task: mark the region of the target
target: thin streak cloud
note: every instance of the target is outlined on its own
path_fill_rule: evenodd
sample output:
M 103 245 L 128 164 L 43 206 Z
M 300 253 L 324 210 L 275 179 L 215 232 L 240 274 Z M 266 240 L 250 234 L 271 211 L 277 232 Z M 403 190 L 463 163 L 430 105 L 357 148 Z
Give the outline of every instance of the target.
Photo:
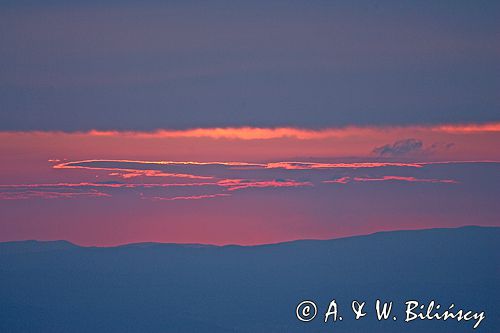
M 214 167 L 235 168 L 244 169 L 248 168 L 261 169 L 275 169 L 298 170 L 352 168 L 354 169 L 361 168 L 398 167 L 410 167 L 417 168 L 422 167 L 422 163 L 383 162 L 364 162 L 342 163 L 301 162 L 290 162 L 286 161 L 282 162 L 258 163 L 236 162 L 206 162 L 184 161 L 151 161 L 129 160 L 117 160 L 95 159 L 91 160 L 74 161 L 61 163 L 51 166 L 55 169 L 70 169 L 111 170 L 126 171 L 130 173 L 144 173 L 147 177 L 148 173 L 153 176 L 158 171 L 154 169 L 138 169 L 129 167 L 125 168 L 116 166 L 95 166 L 98 164 L 110 163 L 133 165 L 164 166 L 182 166 L 187 168 L 191 166 L 200 167 Z M 180 177 L 207 179 L 204 176 L 185 174 L 180 174 Z M 168 176 L 175 176 L 175 174 L 167 173 Z
M 312 182 L 302 182 L 291 180 L 280 180 L 260 181 L 256 181 L 240 179 L 227 179 L 218 182 L 218 185 L 225 187 L 230 191 L 239 190 L 249 188 L 266 188 L 270 187 L 274 188 L 285 187 L 296 187 L 313 186 Z
M 449 179 L 436 179 L 418 178 L 410 176 L 394 176 L 372 177 L 350 177 L 346 176 L 336 179 L 323 181 L 323 183 L 327 183 L 346 184 L 353 182 L 379 182 L 390 181 L 422 183 L 437 183 L 454 184 L 458 184 L 459 182 L 455 180 Z
M 37 199 L 65 199 L 85 197 L 109 197 L 112 195 L 102 192 L 93 190 L 91 191 L 77 191 L 73 192 L 69 191 L 64 191 L 60 192 L 56 191 L 49 191 L 25 190 L 23 191 L 0 191 L 0 200 L 14 200 Z
M 221 197 L 227 197 L 231 195 L 229 194 L 223 193 L 220 193 L 216 194 L 211 194 L 192 196 L 186 196 L 166 197 L 159 197 L 157 196 L 149 198 L 143 196 L 140 198 L 145 199 L 149 199 L 153 201 L 167 201 L 188 200 L 192 200 L 211 199 Z

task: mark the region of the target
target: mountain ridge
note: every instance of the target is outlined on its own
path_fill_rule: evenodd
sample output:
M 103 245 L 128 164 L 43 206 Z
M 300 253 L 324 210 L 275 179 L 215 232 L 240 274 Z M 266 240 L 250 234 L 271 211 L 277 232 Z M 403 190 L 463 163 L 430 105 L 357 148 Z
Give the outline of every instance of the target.
M 4 241 L 0 242 L 0 248 L 3 246 L 13 246 L 25 244 L 33 246 L 34 245 L 46 246 L 47 245 L 56 245 L 61 247 L 74 248 L 102 249 L 123 248 L 144 248 L 158 246 L 176 246 L 188 248 L 213 248 L 236 247 L 249 248 L 273 246 L 304 242 L 327 242 L 358 238 L 381 235 L 392 233 L 396 234 L 401 233 L 442 231 L 447 230 L 471 230 L 476 229 L 489 230 L 500 230 L 500 226 L 467 225 L 458 227 L 441 227 L 433 228 L 411 229 L 386 230 L 363 234 L 346 236 L 324 239 L 317 239 L 313 238 L 297 239 L 286 241 L 282 241 L 274 243 L 267 243 L 251 245 L 233 244 L 226 244 L 222 245 L 201 243 L 187 243 L 144 241 L 146 242 L 136 242 L 107 246 L 103 246 L 89 245 L 91 246 L 81 245 L 64 239 L 50 240 L 40 240 L 32 239 L 8 241 Z
M 223 246 L 195 247 L 172 245 L 138 245 L 102 248 L 72 246 L 65 242 L 40 243 L 52 250 L 33 251 L 34 242 L 27 242 L 28 251 L 19 251 L 23 244 L 0 245 L 0 332 L 71 332 L 75 333 L 98 332 L 115 333 L 132 332 L 212 333 L 227 332 L 325 332 L 331 330 L 337 332 L 403 333 L 472 332 L 472 322 L 440 321 L 422 321 L 404 324 L 404 304 L 407 299 L 428 302 L 434 300 L 446 308 L 452 303 L 460 308 L 486 312 L 486 317 L 477 331 L 496 332 L 500 326 L 497 310 L 500 306 L 500 227 L 466 227 L 462 228 L 382 232 L 369 235 L 329 240 L 308 240 L 260 246 Z M 295 317 L 295 307 L 303 300 L 312 300 L 318 305 L 319 317 L 308 325 Z M 394 301 L 394 312 L 401 320 L 377 321 L 373 314 L 373 305 L 376 299 Z M 345 319 L 342 323 L 324 323 L 321 317 L 332 299 L 336 300 Z M 350 307 L 351 300 L 366 301 L 371 312 L 365 320 L 354 321 Z

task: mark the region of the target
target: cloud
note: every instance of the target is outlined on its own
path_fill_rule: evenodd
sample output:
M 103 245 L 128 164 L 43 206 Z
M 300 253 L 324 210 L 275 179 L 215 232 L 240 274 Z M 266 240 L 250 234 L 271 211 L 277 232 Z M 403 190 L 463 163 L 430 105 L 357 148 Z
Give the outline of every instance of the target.
M 456 133 L 454 134 L 461 133 L 475 133 L 496 132 L 500 132 L 500 122 L 490 122 L 492 123 L 472 124 L 449 124 L 434 126 L 431 127 L 432 130 L 437 132 Z
M 303 162 L 274 162 L 266 163 L 232 162 L 161 161 L 119 160 L 84 160 L 56 164 L 52 167 L 57 170 L 64 169 L 75 170 L 75 177 L 79 176 L 78 170 L 113 171 L 105 173 L 105 177 L 121 177 L 120 182 L 109 178 L 98 182 L 62 182 L 31 184 L 0 184 L 0 200 L 12 200 L 41 198 L 50 199 L 88 197 L 109 197 L 124 193 L 151 199 L 167 201 L 223 197 L 245 189 L 276 189 L 310 187 L 323 183 L 346 184 L 356 182 L 383 182 L 442 183 L 453 184 L 459 181 L 448 179 L 446 174 L 441 178 L 420 178 L 415 176 L 416 172 L 420 173 L 422 168 L 429 168 L 435 165 L 469 164 L 474 163 L 499 163 L 490 161 L 452 161 L 407 163 L 391 162 L 363 162 L 341 163 Z M 155 177 L 156 182 L 138 181 L 140 177 Z M 406 172 L 410 175 L 394 175 L 395 170 Z M 331 172 L 338 173 L 338 178 L 331 179 Z M 173 176 L 184 179 L 180 181 L 169 179 Z M 370 176 L 365 175 L 369 172 Z
M 411 138 L 397 141 L 391 145 L 389 144 L 379 147 L 374 148 L 372 152 L 379 156 L 383 157 L 387 156 L 391 157 L 398 156 L 402 156 L 422 151 L 423 143 L 422 141 L 416 139 Z
M 20 184 L 0 185 L 0 200 L 12 200 L 35 199 L 39 198 L 44 199 L 67 199 L 83 197 L 93 197 L 98 198 L 107 197 L 111 197 L 113 192 L 120 189 L 125 190 L 135 189 L 150 190 L 154 189 L 159 190 L 169 188 L 179 189 L 188 187 L 192 188 L 197 187 L 216 186 L 212 183 L 200 183 L 184 184 L 180 183 L 172 184 L 167 183 L 151 184 L 142 184 L 120 183 L 112 182 L 85 183 L 87 182 L 75 183 L 30 184 Z
M 377 178 L 363 177 L 356 177 L 355 176 L 354 181 L 361 182 L 370 182 L 377 181 L 375 182 L 384 181 L 397 181 L 412 182 L 435 183 L 441 183 L 454 184 L 458 183 L 457 181 L 449 179 L 434 179 L 418 178 L 410 176 L 384 176 L 382 177 Z
M 332 183 L 345 184 L 353 182 L 375 182 L 392 181 L 405 182 L 428 183 L 436 183 L 457 184 L 458 181 L 450 179 L 438 179 L 418 178 L 411 176 L 393 176 L 371 177 L 352 177 L 346 176 L 337 179 L 331 180 L 323 181 L 323 183 Z
M 410 138 L 411 139 L 399 140 L 392 144 L 386 144 L 386 145 L 374 148 L 372 152 L 373 153 L 381 157 L 400 157 L 408 155 L 417 155 L 421 156 L 433 154 L 439 152 L 443 152 L 453 148 L 457 145 L 452 142 L 435 142 L 425 148 L 421 140 Z
M 445 151 L 451 149 L 456 146 L 456 144 L 452 142 L 444 143 L 437 142 L 432 144 L 431 144 L 425 151 L 429 153 L 434 153 L 440 151 Z
M 309 182 L 302 182 L 286 179 L 265 180 L 245 179 L 225 179 L 214 182 L 174 183 L 122 183 L 110 181 L 91 183 L 84 182 L 78 183 L 29 184 L 20 184 L 0 185 L 0 200 L 14 200 L 39 198 L 50 199 L 86 197 L 111 197 L 115 190 L 142 190 L 139 194 L 142 198 L 148 198 L 154 200 L 179 200 L 213 198 L 231 195 L 228 193 L 203 193 L 216 189 L 229 192 L 251 188 L 279 188 L 312 186 L 313 184 Z M 148 191 L 161 194 L 166 192 L 170 194 L 177 193 L 170 196 L 156 195 L 148 196 L 144 195 L 143 191 Z
M 11 190 L 0 190 L 0 200 L 14 200 L 37 199 L 66 199 L 86 197 L 110 197 L 110 195 L 106 193 L 100 191 L 94 190 L 71 190 L 56 188 L 50 189 L 52 190 L 40 188 L 42 189 L 11 188 Z
M 218 185 L 225 187 L 230 191 L 232 191 L 249 188 L 267 188 L 292 187 L 296 187 L 313 186 L 312 182 L 301 182 L 293 180 L 274 180 L 260 181 L 241 179 L 227 179 L 218 182 Z
M 289 170 L 303 170 L 326 169 L 347 169 L 370 168 L 393 167 L 407 167 L 418 168 L 422 166 L 421 164 L 417 163 L 410 163 L 388 162 L 363 162 L 341 163 L 321 163 L 299 162 L 275 162 L 266 164 L 266 168 L 271 169 L 275 169 L 279 168 Z
M 352 178 L 348 176 L 344 176 L 333 180 L 326 180 L 322 182 L 325 183 L 330 183 L 345 184 L 349 183 L 352 179 Z
M 426 126 L 422 125 L 392 126 L 356 126 L 334 127 L 315 129 L 296 127 L 252 127 L 248 126 L 240 127 L 216 127 L 198 128 L 177 130 L 173 129 L 161 129 L 152 131 L 102 130 L 76 131 L 71 132 L 53 131 L 31 131 L 27 132 L 17 131 L 3 131 L 3 133 L 29 133 L 42 135 L 69 134 L 92 137 L 136 138 L 137 139 L 174 139 L 197 138 L 250 140 L 267 140 L 287 138 L 292 138 L 300 140 L 315 140 L 333 138 L 339 138 L 356 137 L 362 135 L 368 136 L 389 131 L 400 131 L 404 132 L 423 131 L 442 133 L 455 134 L 496 133 L 500 132 L 500 122 L 491 122 L 487 123 L 457 124 L 443 124 Z M 56 158 L 52 161 L 58 161 Z
M 498 68 L 497 28 L 490 23 L 497 21 L 498 9 L 494 1 L 481 3 L 481 13 L 466 16 L 469 6 L 456 1 L 457 15 L 444 15 L 439 5 L 425 4 L 426 17 L 417 15 L 404 6 L 391 8 L 382 15 L 369 4 L 333 6 L 328 2 L 300 2 L 293 6 L 269 6 L 267 0 L 231 6 L 221 12 L 220 4 L 206 2 L 202 10 L 188 1 L 150 1 L 147 5 L 126 1 L 102 6 L 97 2 L 67 1 L 64 6 L 24 6 L 35 1 L 3 1 L 0 22 L 6 27 L 0 36 L 2 48 L 2 88 L 0 98 L 2 110 L 13 109 L 17 112 L 0 112 L 0 129 L 89 129 L 93 126 L 102 129 L 154 129 L 159 127 L 190 128 L 201 126 L 225 126 L 252 125 L 321 127 L 336 124 L 375 124 L 429 123 L 441 119 L 452 121 L 498 119 L 497 74 L 490 68 Z M 475 82 L 477 91 L 471 92 L 468 73 L 475 73 L 483 79 Z M 443 75 L 446 70 L 455 73 L 453 87 Z M 403 68 L 413 76 L 411 81 L 396 74 Z M 466 35 L 457 33 L 457 27 L 469 28 Z M 405 21 L 404 28 L 397 29 L 396 20 Z M 469 104 L 483 111 L 471 114 Z M 414 4 L 417 12 L 425 6 Z M 442 63 L 452 57 L 454 62 Z
M 93 159 L 89 160 L 75 161 L 60 163 L 53 165 L 53 169 L 81 169 L 94 170 L 115 171 L 109 174 L 110 175 L 126 179 L 130 178 L 134 178 L 142 176 L 147 177 L 166 177 L 179 178 L 202 179 L 208 180 L 214 178 L 210 173 L 212 173 L 217 170 L 224 170 L 244 168 L 264 168 L 266 164 L 240 162 L 209 162 L 187 161 L 153 161 L 131 160 Z
M 295 170 L 347 169 L 371 168 L 394 167 L 405 167 L 418 168 L 423 166 L 418 163 L 390 162 L 364 162 L 342 163 L 300 162 L 287 161 L 263 163 L 253 163 L 232 161 L 230 162 L 207 162 L 185 161 L 155 161 L 94 159 L 59 163 L 54 165 L 53 169 L 80 169 L 114 171 L 108 175 L 128 179 L 142 176 L 149 177 L 172 177 L 198 179 L 213 179 L 217 177 L 217 174 L 237 171 L 243 173 L 250 170 L 268 170 L 272 169 Z
M 149 198 L 142 196 L 143 199 L 149 199 L 153 201 L 166 201 L 187 200 L 193 200 L 208 199 L 220 197 L 227 197 L 231 195 L 229 194 L 223 193 L 219 193 L 217 194 L 196 195 L 192 196 L 185 196 L 165 197 L 161 197 L 157 196 Z
M 139 177 L 143 176 L 144 177 L 166 177 L 178 178 L 201 179 L 211 179 L 214 177 L 206 176 L 200 176 L 188 174 L 176 173 L 167 173 L 156 170 L 129 170 L 129 172 L 115 172 L 108 174 L 111 176 L 115 176 L 120 178 L 127 179 Z
M 199 183 L 123 183 L 111 181 L 105 181 L 103 182 L 99 182 L 91 183 L 87 182 L 73 183 L 63 183 L 41 184 L 20 184 L 0 185 L 0 190 L 11 189 L 33 189 L 46 190 L 70 188 L 83 188 L 87 189 L 92 188 L 144 188 L 167 187 L 178 187 L 201 186 L 214 185 L 214 183 L 207 182 Z

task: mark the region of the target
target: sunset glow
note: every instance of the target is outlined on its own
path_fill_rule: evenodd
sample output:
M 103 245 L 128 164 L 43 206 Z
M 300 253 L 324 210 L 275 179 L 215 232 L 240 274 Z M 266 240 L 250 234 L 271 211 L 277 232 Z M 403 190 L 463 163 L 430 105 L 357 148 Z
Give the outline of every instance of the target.
M 373 205 L 372 191 L 377 191 L 377 197 L 398 201 L 404 198 L 410 202 L 422 193 L 430 195 L 453 191 L 454 195 L 475 191 L 477 184 L 490 184 L 500 166 L 500 154 L 496 144 L 500 138 L 499 123 L 482 124 L 388 127 L 353 127 L 321 130 L 284 128 L 224 128 L 144 132 L 115 131 L 63 132 L 1 132 L 0 153 L 3 157 L 0 191 L 0 204 L 5 217 L 4 228 L 13 223 L 18 224 L 2 234 L 5 241 L 14 237 L 30 237 L 22 231 L 33 225 L 58 225 L 75 211 L 81 211 L 81 232 L 75 233 L 64 227 L 37 229 L 36 237 L 42 239 L 67 238 L 78 243 L 103 245 L 142 240 L 199 242 L 220 244 L 231 243 L 251 244 L 280 241 L 304 237 L 324 238 L 370 232 L 374 230 L 370 210 L 351 215 L 352 205 Z M 425 211 L 384 205 L 377 208 L 379 228 L 388 223 L 399 228 L 420 228 L 423 222 L 417 222 Z M 444 205 L 455 211 L 438 220 L 426 219 L 426 225 L 447 226 L 469 224 L 466 210 L 485 198 L 479 194 L 466 203 L 452 196 Z M 104 216 L 114 216 L 103 225 L 117 225 L 113 235 L 99 232 L 99 237 L 89 237 L 91 230 L 101 230 L 97 223 Z M 200 226 L 210 219 L 212 227 L 199 234 L 185 229 L 182 225 Z M 35 210 L 17 210 L 24 205 L 31 205 L 38 200 L 46 213 L 42 216 Z M 238 215 L 249 203 L 266 208 L 246 212 L 244 217 Z M 122 232 L 116 223 L 136 231 L 135 236 Z M 487 214 L 482 220 L 485 225 L 496 224 L 495 219 Z M 491 172 L 470 172 L 481 165 L 486 165 Z M 255 222 L 263 219 L 268 222 L 264 228 Z M 490 197 L 492 189 L 483 193 Z M 286 227 L 291 222 L 295 228 Z M 192 209 L 186 210 L 188 202 Z

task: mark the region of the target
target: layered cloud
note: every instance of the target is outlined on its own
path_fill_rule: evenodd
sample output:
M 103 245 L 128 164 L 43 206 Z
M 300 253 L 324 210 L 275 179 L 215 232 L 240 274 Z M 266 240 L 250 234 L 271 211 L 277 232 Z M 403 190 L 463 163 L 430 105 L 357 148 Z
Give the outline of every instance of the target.
M 500 157 L 495 144 L 500 137 L 500 133 L 487 128 L 466 127 L 453 133 L 427 127 L 417 128 L 412 127 L 400 128 L 363 128 L 337 129 L 342 135 L 266 137 L 267 133 L 283 136 L 272 129 L 265 133 L 254 132 L 257 137 L 192 137 L 192 132 L 183 137 L 144 136 L 140 133 L 103 133 L 0 132 L 0 153 L 2 160 L 0 179 L 0 239 L 33 238 L 49 239 L 62 238 L 89 245 L 120 243 L 145 240 L 198 242 L 224 244 L 230 243 L 253 244 L 301 238 L 323 238 L 364 233 L 385 229 L 450 226 L 478 223 L 489 225 L 497 223 L 498 172 Z M 384 147 L 392 153 L 379 155 L 372 153 L 375 147 Z M 421 143 L 410 142 L 407 138 L 413 138 Z
M 3 165 L 4 180 L 0 187 L 1 199 L 72 198 L 92 198 L 115 197 L 121 193 L 130 193 L 131 197 L 163 201 L 214 199 L 238 195 L 243 190 L 262 191 L 267 188 L 276 191 L 301 188 L 317 188 L 320 184 L 335 183 L 348 184 L 392 182 L 404 183 L 453 184 L 461 182 L 460 175 L 450 175 L 432 170 L 440 170 L 439 165 L 448 165 L 452 168 L 460 163 L 495 162 L 500 160 L 500 156 L 493 142 L 500 138 L 500 123 L 452 124 L 425 126 L 385 127 L 350 127 L 313 130 L 296 128 L 211 128 L 184 130 L 162 130 L 150 132 L 119 131 L 61 132 L 1 132 L 0 152 L 12 161 Z M 39 151 L 49 160 L 50 169 L 40 164 Z M 35 181 L 41 177 L 32 176 L 42 174 L 45 181 Z M 20 153 L 12 153 L 12 144 Z
M 444 184 L 458 184 L 459 180 L 446 178 L 431 178 L 415 176 L 416 172 L 424 174 L 442 165 L 452 165 L 473 164 L 478 162 L 417 162 L 413 163 L 375 162 L 334 163 L 314 162 L 272 162 L 266 163 L 232 162 L 159 161 L 117 160 L 84 160 L 68 162 L 53 161 L 53 170 L 73 170 L 75 179 L 83 171 L 95 173 L 97 177 L 109 179 L 104 181 L 93 182 L 13 184 L 0 185 L 0 199 L 8 200 L 41 198 L 50 199 L 88 197 L 111 197 L 124 191 L 133 193 L 137 197 L 159 201 L 194 200 L 228 197 L 241 190 L 312 188 L 320 184 L 336 183 L 341 184 L 379 182 L 394 182 Z M 151 176 L 158 182 L 148 182 Z M 333 178 L 332 175 L 342 175 Z
M 0 185 L 0 200 L 31 199 L 35 198 L 50 199 L 63 199 L 81 197 L 110 197 L 118 191 L 131 191 L 144 199 L 148 198 L 154 200 L 195 200 L 228 196 L 233 192 L 239 190 L 255 188 L 259 189 L 270 188 L 286 188 L 312 186 L 311 182 L 298 181 L 287 179 L 255 180 L 251 179 L 221 179 L 210 182 L 174 183 L 124 183 L 111 181 L 95 183 L 64 183 L 42 184 L 22 184 Z M 222 193 L 206 193 L 206 192 L 218 191 Z
M 187 130 L 164 130 L 149 132 L 111 131 L 69 132 L 0 132 L 0 152 L 8 152 L 10 146 L 15 146 L 17 150 L 29 156 L 35 151 L 44 152 L 44 159 L 59 160 L 58 164 L 67 169 L 71 167 L 79 168 L 76 163 L 64 165 L 67 161 L 105 160 L 158 161 L 192 161 L 193 166 L 208 167 L 202 164 L 215 161 L 222 165 L 228 161 L 241 161 L 245 163 L 233 167 L 260 167 L 263 163 L 270 167 L 305 168 L 324 167 L 325 165 L 313 164 L 320 162 L 337 164 L 359 162 L 363 163 L 374 162 L 406 163 L 432 161 L 500 160 L 500 154 L 494 143 L 500 140 L 500 123 L 486 123 L 484 124 L 447 124 L 443 125 L 391 127 L 385 126 L 333 128 L 316 130 L 295 128 L 210 128 Z M 136 177 L 138 173 L 130 172 L 123 163 L 123 170 L 114 170 L 123 177 Z M 167 175 L 150 172 L 143 168 L 142 174 L 153 177 Z M 175 177 L 183 174 L 172 166 L 170 173 Z M 273 164 L 269 162 L 300 162 L 301 163 Z M 106 164 L 95 165 L 94 167 L 106 168 Z

